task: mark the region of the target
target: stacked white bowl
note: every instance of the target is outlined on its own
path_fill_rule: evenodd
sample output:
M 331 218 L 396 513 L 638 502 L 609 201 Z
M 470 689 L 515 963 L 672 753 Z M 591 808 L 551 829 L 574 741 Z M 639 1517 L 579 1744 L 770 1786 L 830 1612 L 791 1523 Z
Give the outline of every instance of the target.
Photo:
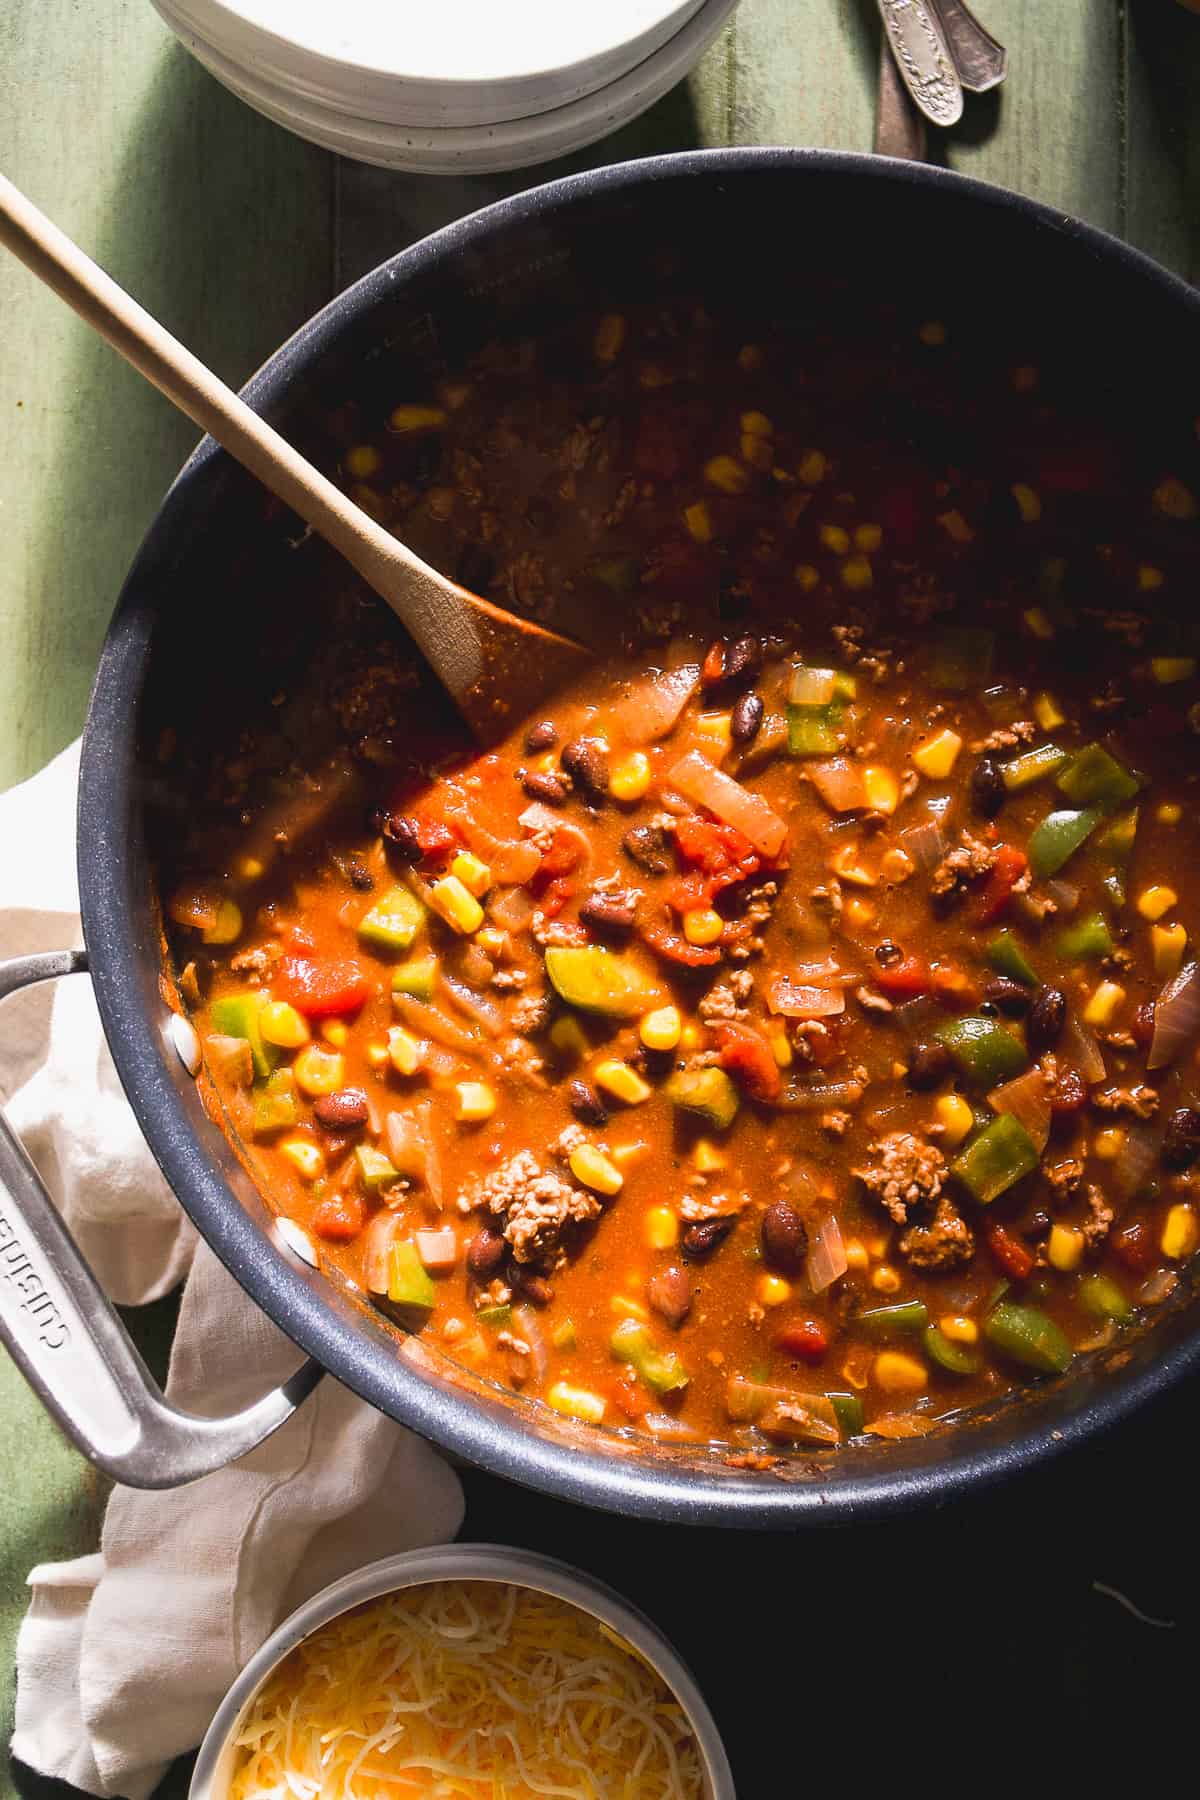
M 485 173 L 526 167 L 585 147 L 638 115 L 687 74 L 732 11 L 737 0 L 470 0 L 153 0 L 157 10 L 188 49 L 229 89 L 274 121 L 335 152 L 370 163 L 420 173 Z

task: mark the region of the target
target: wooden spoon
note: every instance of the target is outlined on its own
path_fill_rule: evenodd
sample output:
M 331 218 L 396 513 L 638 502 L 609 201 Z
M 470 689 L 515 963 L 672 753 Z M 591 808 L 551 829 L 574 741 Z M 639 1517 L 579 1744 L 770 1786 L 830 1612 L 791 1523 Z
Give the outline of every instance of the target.
M 543 695 L 584 669 L 592 654 L 576 642 L 502 610 L 442 576 L 390 534 L 305 459 L 109 277 L 0 174 L 0 239 L 155 386 L 336 549 L 402 620 L 476 736 L 485 743 L 504 733 L 513 710 L 528 711 Z

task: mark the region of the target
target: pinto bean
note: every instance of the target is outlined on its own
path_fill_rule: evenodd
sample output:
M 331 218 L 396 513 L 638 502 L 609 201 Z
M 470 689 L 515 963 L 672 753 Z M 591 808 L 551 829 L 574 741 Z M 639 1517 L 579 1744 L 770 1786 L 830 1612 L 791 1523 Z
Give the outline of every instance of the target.
M 760 1229 L 761 1241 L 764 1258 L 773 1267 L 787 1273 L 795 1273 L 802 1266 L 808 1247 L 808 1233 L 799 1212 L 786 1201 L 777 1199 L 767 1209 L 763 1216 Z
M 675 1328 L 681 1325 L 691 1309 L 693 1298 L 691 1283 L 685 1271 L 675 1265 L 655 1273 L 648 1282 L 646 1291 L 649 1305 Z
M 368 1103 L 365 1093 L 357 1089 L 346 1088 L 319 1098 L 314 1103 L 313 1114 L 316 1121 L 324 1130 L 335 1132 L 345 1132 L 365 1125 L 368 1118 Z
M 506 1245 L 503 1236 L 485 1224 L 472 1237 L 466 1251 L 466 1265 L 471 1275 L 480 1280 L 485 1280 L 496 1270 L 505 1255 Z

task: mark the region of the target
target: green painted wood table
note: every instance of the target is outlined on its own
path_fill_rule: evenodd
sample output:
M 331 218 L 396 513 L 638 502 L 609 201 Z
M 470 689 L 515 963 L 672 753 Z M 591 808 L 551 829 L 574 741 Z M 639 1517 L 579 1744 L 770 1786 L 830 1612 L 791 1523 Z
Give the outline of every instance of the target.
M 0 167 L 235 386 L 305 317 L 375 262 L 447 220 L 548 174 L 687 145 L 776 143 L 871 147 L 879 29 L 872 0 L 746 0 L 693 77 L 637 123 L 565 164 L 503 178 L 408 178 L 339 161 L 250 113 L 189 59 L 144 0 L 0 0 Z M 934 1527 L 889 1527 L 813 1551 L 760 1539 L 746 1547 L 731 1587 L 715 1542 L 693 1534 L 676 1562 L 660 1557 L 653 1528 L 597 1520 L 588 1528 L 589 1562 L 659 1613 L 711 1687 L 749 1794 L 779 1791 L 746 1772 L 759 1729 L 782 1723 L 787 1691 L 732 1668 L 712 1616 L 758 1585 L 771 1596 L 782 1556 L 799 1565 L 819 1644 L 855 1661 L 806 1734 L 829 1750 L 856 1729 L 855 1695 L 912 1724 L 912 1743 L 946 1736 L 949 1710 L 979 1726 L 1002 1756 L 1022 1715 L 1072 1740 L 1117 1718 L 1115 1674 L 1136 1669 L 1147 1747 L 1172 1718 L 1169 1701 L 1187 1661 L 1162 1649 L 1196 1633 L 1196 1556 L 1180 1405 L 1166 1405 L 1122 1434 L 1120 1456 L 1103 1448 Z M 30 774 L 78 732 L 103 631 L 128 562 L 193 434 L 185 423 L 13 262 L 0 261 L 0 671 L 0 789 Z M 1018 189 L 1124 236 L 1190 278 L 1200 278 L 1200 20 L 1169 0 L 979 0 L 988 24 L 1011 49 L 1011 74 L 1003 90 L 969 102 L 962 125 L 932 148 L 950 166 Z M 62 1443 L 7 1363 L 0 1367 L 0 1661 L 8 1668 L 29 1565 L 94 1546 L 103 1494 L 80 1458 Z M 576 1555 L 577 1515 L 472 1477 L 469 1532 L 557 1546 Z M 1091 1585 L 1140 1586 L 1150 1610 L 1180 1621 L 1178 1638 L 1139 1627 Z M 163 1355 L 172 1311 L 163 1304 L 137 1323 L 151 1359 Z M 974 1564 L 989 1585 L 969 1606 L 958 1573 Z M 799 1654 L 805 1641 L 797 1618 L 791 1645 L 779 1620 L 779 1655 Z M 974 1660 L 979 1707 L 973 1712 L 960 1672 Z M 6 1740 L 12 1682 L 6 1678 L 0 1730 Z

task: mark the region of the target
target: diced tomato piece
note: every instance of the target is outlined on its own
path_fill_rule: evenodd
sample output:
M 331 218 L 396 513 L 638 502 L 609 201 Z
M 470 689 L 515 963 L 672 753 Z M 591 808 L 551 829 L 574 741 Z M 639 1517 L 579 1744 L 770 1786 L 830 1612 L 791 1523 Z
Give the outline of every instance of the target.
M 843 1038 L 852 1028 L 852 1019 L 849 1013 L 813 1022 L 815 1026 L 821 1027 L 806 1034 L 809 1056 L 814 1066 L 825 1069 L 844 1054 Z
M 994 922 L 1007 905 L 1016 884 L 1028 867 L 1028 859 L 1022 851 L 1011 845 L 1002 844 L 997 847 L 996 858 L 987 880 L 976 917 L 979 924 L 984 925 Z
M 442 821 L 422 817 L 418 814 L 414 819 L 418 844 L 421 850 L 423 863 L 441 863 L 461 847 L 461 837 L 451 826 Z
M 614 1403 L 632 1422 L 640 1418 L 647 1412 L 648 1401 L 645 1390 L 630 1374 L 612 1383 L 609 1392 Z
M 675 913 L 681 916 L 690 911 L 709 907 L 714 896 L 710 880 L 696 872 L 688 876 L 677 878 L 668 888 L 666 896 L 668 904 Z
M 308 1017 L 319 1017 L 357 1012 L 373 991 L 371 983 L 358 964 L 350 959 L 328 959 L 316 960 L 288 954 L 281 959 L 272 982 L 272 991 L 275 998 L 287 1001 Z
M 702 665 L 701 678 L 702 686 L 709 687 L 718 685 L 724 677 L 725 665 L 725 652 L 723 643 L 718 640 L 713 643 L 707 652 Z
M 762 865 L 762 859 L 749 839 L 733 826 L 714 820 L 705 819 L 696 814 L 685 814 L 677 820 L 675 828 L 676 847 L 682 860 L 710 875 L 722 873 L 731 867 L 738 869 L 744 878 L 757 873 Z
M 578 842 L 572 832 L 556 832 L 542 858 L 537 871 L 529 884 L 536 893 L 539 883 L 547 884 L 554 879 L 568 873 L 578 864 L 582 853 Z
M 931 969 L 924 959 L 914 955 L 907 955 L 902 960 L 885 967 L 878 967 L 872 974 L 872 985 L 879 987 L 889 998 L 902 1000 L 914 998 L 929 991 L 931 984 Z
M 962 970 L 951 964 L 935 963 L 930 970 L 930 990 L 940 1003 L 950 1010 L 965 1011 L 977 1003 L 978 995 L 975 986 Z
M 349 1242 L 356 1238 L 362 1229 L 364 1221 L 364 1208 L 362 1200 L 357 1196 L 335 1195 L 321 1202 L 313 1215 L 313 1228 L 317 1235 L 327 1240 L 337 1242 Z
M 644 928 L 642 935 L 648 946 L 667 961 L 686 967 L 710 967 L 720 961 L 721 951 L 717 945 L 707 946 L 693 945 L 672 930 L 666 922 L 654 922 Z
M 558 876 L 546 887 L 540 898 L 540 909 L 546 918 L 555 918 L 561 911 L 563 907 L 576 890 L 576 883 L 566 876 Z
M 782 1085 L 780 1070 L 768 1043 L 758 1031 L 740 1024 L 722 1023 L 715 1028 L 720 1053 L 720 1066 L 736 1077 L 747 1097 L 765 1104 L 773 1102 L 779 1095 Z
M 776 1347 L 786 1354 L 803 1358 L 810 1361 L 820 1360 L 826 1353 L 829 1347 L 829 1340 L 825 1329 L 819 1322 L 809 1319 L 794 1320 L 784 1326 L 775 1338 Z
M 1055 1119 L 1074 1116 L 1086 1106 L 1088 1095 L 1087 1088 L 1080 1073 L 1072 1066 L 1059 1064 L 1055 1080 L 1050 1089 L 1050 1100 L 1052 1115 Z
M 1002 1269 L 1016 1281 L 1026 1280 L 1036 1264 L 1034 1255 L 1020 1238 L 996 1221 L 987 1227 L 986 1240 L 990 1251 Z
M 1137 1218 L 1114 1233 L 1110 1241 L 1114 1255 L 1129 1269 L 1138 1274 L 1146 1274 L 1159 1261 L 1159 1249 L 1148 1221 Z

